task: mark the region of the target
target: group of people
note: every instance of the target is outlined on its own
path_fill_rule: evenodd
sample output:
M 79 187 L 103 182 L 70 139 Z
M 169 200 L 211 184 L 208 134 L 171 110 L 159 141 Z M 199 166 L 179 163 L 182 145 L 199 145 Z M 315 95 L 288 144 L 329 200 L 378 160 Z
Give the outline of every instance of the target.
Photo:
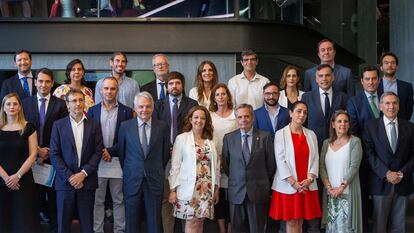
M 375 65 L 363 69 L 360 80 L 364 91 L 356 95 L 351 70 L 335 63 L 335 43 L 324 38 L 317 46 L 321 64 L 306 71 L 303 90 L 299 68 L 288 65 L 283 72 L 279 85 L 256 72 L 259 57 L 252 49 L 241 52 L 242 73 L 231 78 L 227 85 L 219 82 L 218 72 L 213 62 L 205 60 L 199 65 L 195 79 L 196 86 L 190 90 L 188 98 L 185 94 L 185 78 L 181 73 L 169 70 L 168 57 L 163 54 L 154 54 L 152 64 L 156 79 L 140 88 L 135 80 L 125 76 L 127 57 L 123 52 L 115 52 L 109 61 L 113 74 L 97 82 L 94 97 L 92 91 L 84 85 L 84 66 L 78 58 L 69 63 L 66 70 L 67 80 L 52 93 L 54 84 L 53 73 L 47 68 L 38 69 L 36 76 L 31 71 L 31 53 L 24 50 L 17 52 L 14 59 L 19 74 L 3 82 L 1 93 L 2 102 L 0 114 L 0 174 L 3 180 L 0 185 L 0 228 L 6 232 L 32 232 L 37 229 L 39 208 L 35 195 L 46 196 L 51 232 L 70 232 L 73 217 L 77 214 L 82 232 L 103 232 L 106 193 L 110 193 L 113 204 L 114 232 L 140 232 L 145 227 L 147 232 L 174 232 L 175 218 L 183 220 L 185 232 L 203 232 L 204 219 L 216 219 L 220 233 L 233 232 L 265 232 L 268 217 L 280 221 L 280 230 L 288 232 L 320 232 L 321 227 L 327 232 L 363 232 L 369 230 L 370 205 L 369 195 L 372 200 L 373 232 L 405 232 L 405 217 L 408 195 L 414 192 L 412 173 L 414 169 L 414 125 L 409 122 L 413 109 L 413 85 L 395 78 L 399 59 L 392 53 L 384 53 L 380 61 L 383 78 Z M 53 187 L 35 185 L 30 167 L 35 163 L 52 165 L 56 172 Z M 114 171 L 122 171 L 117 176 Z

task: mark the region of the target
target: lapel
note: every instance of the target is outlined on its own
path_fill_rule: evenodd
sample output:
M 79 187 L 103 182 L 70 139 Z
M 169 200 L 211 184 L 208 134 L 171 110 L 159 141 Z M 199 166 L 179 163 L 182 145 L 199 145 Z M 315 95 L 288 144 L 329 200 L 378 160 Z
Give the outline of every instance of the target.
M 84 160 L 84 156 L 83 156 L 87 146 L 88 146 L 89 138 L 90 138 L 89 136 L 92 129 L 91 130 L 91 125 L 88 119 L 84 121 L 84 126 L 83 139 L 81 153 L 81 164 L 83 164 L 82 161 Z
M 170 97 L 168 94 L 167 98 L 165 98 L 162 100 L 164 108 L 163 114 L 164 114 L 163 120 L 164 118 L 165 120 L 165 121 L 169 126 L 170 128 L 171 126 L 171 112 L 169 99 Z
M 386 147 L 389 153 L 386 154 L 392 156 L 393 154 L 392 149 L 389 141 L 387 135 L 384 122 L 382 117 L 381 117 L 377 119 L 378 123 L 378 137 L 380 141 L 381 141 L 383 145 L 387 145 Z M 397 140 L 397 144 L 398 145 L 398 142 Z M 397 146 L 397 148 L 399 147 Z
M 30 109 L 32 112 L 34 116 L 34 121 L 35 121 L 34 123 L 38 126 L 40 124 L 39 119 L 40 121 L 39 117 L 40 119 L 39 112 L 39 108 L 37 98 L 37 96 L 36 95 L 31 98 L 31 108 L 33 109 Z
M 380 78 L 380 82 L 377 90 L 377 93 L 379 97 L 383 94 L 384 90 L 383 85 L 383 78 Z M 398 87 L 398 82 L 397 84 L 397 89 Z
M 246 163 L 243 157 L 242 150 L 242 145 L 241 140 L 242 142 L 241 133 L 240 129 L 236 129 L 238 130 L 234 131 L 233 138 L 233 142 L 234 148 L 236 153 L 235 153 L 242 162 L 246 168 Z
M 94 115 L 94 119 L 95 117 L 96 121 L 101 122 L 101 114 L 102 102 L 98 103 L 100 104 L 97 104 L 94 112 L 95 113 Z
M 15 79 L 13 79 L 14 85 L 15 86 L 18 88 L 16 90 L 19 96 L 23 96 L 26 97 L 26 95 L 24 91 L 23 87 L 20 81 L 18 74 L 16 74 L 15 77 Z
M 360 98 L 363 110 L 368 113 L 368 119 L 374 119 L 374 116 L 371 109 L 369 101 L 366 95 L 365 96 L 365 92 L 363 92 L 360 94 Z
M 263 105 L 262 108 L 262 114 L 264 114 L 265 124 L 266 124 L 266 128 L 270 129 L 273 133 L 274 131 L 271 121 L 273 120 L 271 119 L 270 118 L 270 117 L 266 109 L 265 110 L 265 105 Z M 278 122 L 279 120 L 281 118 L 278 118 Z M 279 111 L 280 113 L 280 110 Z
M 115 136 L 119 135 L 118 134 L 118 132 L 121 122 L 127 119 L 124 118 L 125 115 L 124 113 L 125 111 L 125 109 L 122 104 L 118 102 L 118 106 L 117 119 L 115 131 Z M 115 137 L 114 142 L 117 142 L 117 138 L 116 139 Z M 100 116 L 99 114 L 99 118 L 100 120 Z
M 249 163 L 246 165 L 249 166 L 252 162 L 252 160 L 256 157 L 254 152 L 255 152 L 257 147 L 259 147 L 260 139 L 260 133 L 257 131 L 258 130 L 253 128 L 252 139 L 252 146 L 251 150 Z
M 45 117 L 45 123 L 50 117 L 50 116 L 52 113 L 54 109 L 56 101 L 51 94 L 49 101 L 48 106 L 47 104 L 47 109 Z M 35 95 L 36 97 L 36 103 L 37 101 L 37 95 Z
M 141 141 L 139 136 L 139 132 L 140 128 L 139 127 L 137 118 L 133 118 L 134 120 L 132 122 L 133 124 L 130 130 L 131 130 L 130 135 L 132 139 L 137 139 L 136 143 L 138 150 L 138 156 L 139 156 L 144 160 L 145 160 L 145 156 L 141 145 Z M 150 140 L 152 138 L 151 136 Z
M 312 96 L 313 101 L 315 104 L 313 105 L 317 108 L 315 110 L 320 117 L 324 118 L 324 115 L 322 109 L 320 96 L 319 92 L 319 88 L 315 91 L 313 91 Z M 307 107 L 312 107 L 310 106 L 309 106 Z
M 399 80 L 398 79 L 396 80 L 397 84 L 397 89 L 398 95 L 400 99 L 404 99 L 402 98 L 405 97 L 405 93 L 403 92 L 407 89 L 403 87 L 403 83 Z
M 156 143 L 158 138 L 159 138 L 158 133 L 159 135 L 159 131 L 157 127 L 153 127 L 157 124 L 157 121 L 153 118 L 152 117 L 151 124 L 151 131 L 149 143 L 148 149 L 148 153 L 147 157 L 149 155 L 152 148 L 155 144 Z
M 177 115 L 180 119 L 181 118 L 181 114 L 184 110 L 188 104 L 187 102 L 186 95 L 185 97 L 183 93 L 182 97 L 178 110 Z
M 73 131 L 71 125 L 70 116 L 67 116 L 64 121 L 65 121 L 65 125 L 64 123 L 63 127 L 66 128 L 63 132 L 67 132 L 67 134 L 68 138 L 64 139 L 69 141 L 72 147 L 76 154 L 76 146 Z M 78 156 L 76 156 L 76 161 L 78 158 Z

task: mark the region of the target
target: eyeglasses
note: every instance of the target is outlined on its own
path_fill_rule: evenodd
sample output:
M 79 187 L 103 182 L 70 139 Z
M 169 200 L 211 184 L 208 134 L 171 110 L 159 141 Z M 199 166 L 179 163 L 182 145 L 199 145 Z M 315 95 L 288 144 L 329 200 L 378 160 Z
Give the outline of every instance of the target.
M 167 63 L 155 63 L 157 64 L 153 64 L 153 67 L 159 68 L 169 66 L 169 64 Z
M 75 100 L 70 100 L 67 102 L 72 103 L 84 103 L 85 101 L 85 99 L 73 99 Z
M 275 92 L 265 92 L 264 95 L 265 97 L 269 97 L 274 96 L 275 97 L 279 95 L 279 93 Z
M 243 57 L 242 62 L 248 62 L 248 61 L 252 62 L 256 62 L 257 60 L 257 58 L 244 58 Z

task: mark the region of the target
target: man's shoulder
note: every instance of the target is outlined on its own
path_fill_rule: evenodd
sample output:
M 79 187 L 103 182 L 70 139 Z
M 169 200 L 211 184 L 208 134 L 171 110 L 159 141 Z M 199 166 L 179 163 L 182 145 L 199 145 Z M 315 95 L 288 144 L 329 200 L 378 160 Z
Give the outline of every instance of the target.
M 143 91 L 144 89 L 152 87 L 156 85 L 156 80 L 153 80 L 143 85 L 142 87 Z
M 4 80 L 2 85 L 11 85 L 11 84 L 16 82 L 19 81 L 19 77 L 18 74 L 16 74 Z
M 403 80 L 397 79 L 397 84 L 401 85 L 405 87 L 413 89 L 412 88 L 412 84 L 408 82 Z
M 351 72 L 351 69 L 343 65 L 339 64 L 336 64 L 335 62 L 335 70 L 337 70 L 343 72 Z
M 258 116 L 262 114 L 267 112 L 265 106 L 266 105 L 262 105 L 262 106 L 258 108 L 255 110 L 254 109 L 254 113 L 255 117 L 257 114 Z

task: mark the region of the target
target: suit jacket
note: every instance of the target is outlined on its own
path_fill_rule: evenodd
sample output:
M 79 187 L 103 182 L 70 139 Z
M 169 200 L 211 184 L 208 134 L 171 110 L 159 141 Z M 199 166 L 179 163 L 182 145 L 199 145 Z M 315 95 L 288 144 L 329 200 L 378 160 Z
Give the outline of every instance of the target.
M 1 95 L 0 93 L 1 100 L 8 94 L 13 92 L 18 94 L 19 98 L 22 100 L 28 97 L 24 91 L 23 87 L 20 81 L 18 74 L 17 74 L 3 81 L 1 89 Z M 32 96 L 33 96 L 37 94 L 37 90 L 34 84 L 34 78 L 33 76 L 32 89 Z
M 350 96 L 356 95 L 355 94 L 355 86 L 352 74 L 350 69 L 344 66 L 335 63 L 334 68 L 334 73 L 335 79 L 333 83 L 333 88 L 334 92 L 341 92 L 345 93 Z M 309 69 L 305 71 L 304 88 L 305 92 L 313 90 L 318 90 L 319 88 L 317 83 L 316 82 L 316 73 L 318 65 L 314 67 Z
M 196 184 L 197 170 L 197 154 L 193 132 L 189 131 L 178 135 L 173 147 L 172 158 L 172 166 L 170 172 L 169 179 L 170 189 L 177 188 L 177 198 L 180 200 L 189 200 L 193 197 L 194 189 Z M 214 193 L 215 185 L 220 186 L 220 169 L 217 152 L 215 146 L 215 142 L 212 140 L 205 140 L 206 146 L 210 147 L 210 161 L 212 193 Z
M 293 194 L 297 192 L 286 180 L 287 177 L 293 176 L 295 180 L 298 180 L 297 176 L 295 158 L 295 154 L 293 142 L 290 128 L 291 127 L 287 126 L 282 129 L 276 132 L 274 143 L 276 164 L 278 169 L 277 168 L 276 174 L 273 180 L 272 189 L 279 192 L 286 194 Z M 308 168 L 307 173 L 311 173 L 317 177 L 319 169 L 319 155 L 318 151 L 316 135 L 313 131 L 303 127 L 303 132 L 304 132 L 309 149 Z M 316 181 L 309 186 L 309 190 L 313 191 L 318 189 Z
M 129 120 L 122 122 L 119 130 L 118 141 L 118 152 L 119 158 L 123 172 L 123 181 L 124 186 L 123 190 L 126 197 L 131 195 L 135 195 L 140 189 L 144 178 L 146 179 L 152 192 L 151 195 L 162 196 L 164 184 L 164 169 L 170 157 L 170 130 L 166 123 L 153 118 L 151 121 L 151 131 L 149 141 L 148 155 L 144 155 L 140 142 L 138 130 L 139 130 L 137 117 Z
M 398 116 L 407 120 L 410 120 L 413 112 L 413 89 L 412 84 L 404 81 L 400 80 L 397 79 L 397 88 L 399 100 L 399 108 Z M 379 97 L 384 93 L 383 80 L 381 77 L 377 92 Z
M 101 159 L 103 147 L 103 142 L 101 130 L 99 126 L 99 123 L 92 119 L 85 120 L 84 125 L 84 131 L 80 160 L 80 167 L 78 164 L 78 157 L 73 133 L 70 120 L 70 115 L 54 122 L 50 146 L 50 156 L 52 164 L 56 170 L 55 185 L 55 190 L 75 190 L 68 181 L 71 176 L 83 170 L 88 174 L 84 181 L 84 189 L 89 190 L 95 190 L 98 186 L 97 171 L 99 163 Z
M 55 121 L 60 119 L 68 115 L 68 112 L 65 101 L 62 100 L 52 95 L 50 96 L 50 101 L 49 101 L 45 118 L 45 122 L 43 132 L 43 143 L 39 147 L 49 147 L 52 130 L 53 124 Z M 39 131 L 40 124 L 39 119 L 39 109 L 37 95 L 25 98 L 22 102 L 24 113 L 26 120 L 34 124 L 37 130 Z
M 284 127 L 290 123 L 290 116 L 287 108 L 280 106 L 279 112 L 277 118 L 276 130 L 273 130 L 273 127 L 268 112 L 265 107 L 265 105 L 262 106 L 254 111 L 254 125 L 253 127 L 270 133 L 274 135 L 276 131 Z
M 398 133 L 397 148 L 394 154 L 392 150 L 388 139 L 386 133 L 383 117 L 381 117 L 370 121 L 365 124 L 363 133 L 364 155 L 370 167 L 370 179 L 369 186 L 370 194 L 375 195 L 383 195 L 390 194 L 394 185 L 394 192 L 400 195 L 408 195 L 414 192 L 413 179 L 412 175 L 414 168 L 414 124 L 402 118 L 398 118 Z M 388 170 L 393 171 L 401 171 L 404 175 L 404 176 L 400 183 L 393 185 L 386 181 L 386 174 Z
M 113 146 L 107 149 L 111 157 L 118 157 L 116 146 L 118 138 L 119 127 L 123 121 L 133 118 L 133 110 L 119 102 L 118 103 L 118 107 L 117 120 L 116 124 L 114 137 Z M 91 118 L 95 119 L 96 122 L 98 122 L 100 127 L 101 127 L 101 114 L 102 102 L 100 102 L 100 103 L 88 109 L 88 111 L 87 115 Z
M 348 101 L 347 104 L 347 112 L 348 112 L 350 116 L 350 120 L 351 124 L 352 134 L 357 136 L 361 138 L 364 125 L 368 120 L 374 119 L 374 115 L 373 114 L 370 106 L 369 101 L 365 93 L 366 92 L 362 92 L 356 96 L 351 97 Z M 382 112 L 380 112 L 380 116 L 382 116 Z M 379 102 L 379 97 L 377 97 L 378 99 L 378 104 Z
M 170 104 L 169 100 L 170 96 L 168 94 L 163 100 L 159 100 L 155 102 L 155 106 L 153 114 L 153 118 L 166 122 L 169 128 L 171 128 L 171 115 Z M 198 105 L 198 102 L 188 97 L 183 94 L 178 110 L 178 134 L 182 133 L 183 123 L 184 125 L 184 119 L 189 110 L 193 107 Z
M 250 201 L 255 204 L 266 203 L 269 201 L 271 182 L 276 169 L 276 165 L 271 134 L 257 129 L 253 129 L 253 135 L 250 161 L 246 164 L 242 154 L 242 141 L 240 128 L 234 131 L 225 135 L 223 140 L 222 159 L 222 163 L 224 171 L 229 177 L 228 186 L 228 192 L 229 202 L 232 204 L 242 204 L 245 199 L 246 194 Z
M 322 109 L 321 103 L 319 89 L 318 90 L 305 93 L 302 97 L 302 101 L 306 103 L 308 108 L 307 128 L 308 128 L 314 131 L 317 137 L 318 141 L 318 145 L 319 151 L 322 147 L 322 144 L 325 139 L 329 137 L 330 120 L 332 115 L 336 110 L 341 109 L 345 110 L 347 102 L 347 95 L 341 92 L 333 92 L 331 103 L 330 112 L 326 120 Z
M 140 88 L 141 92 L 145 91 L 150 93 L 152 96 L 155 102 L 156 101 L 158 100 L 157 85 L 156 80 L 154 80 L 146 84 Z M 166 93 L 165 93 L 166 95 L 168 94 Z

